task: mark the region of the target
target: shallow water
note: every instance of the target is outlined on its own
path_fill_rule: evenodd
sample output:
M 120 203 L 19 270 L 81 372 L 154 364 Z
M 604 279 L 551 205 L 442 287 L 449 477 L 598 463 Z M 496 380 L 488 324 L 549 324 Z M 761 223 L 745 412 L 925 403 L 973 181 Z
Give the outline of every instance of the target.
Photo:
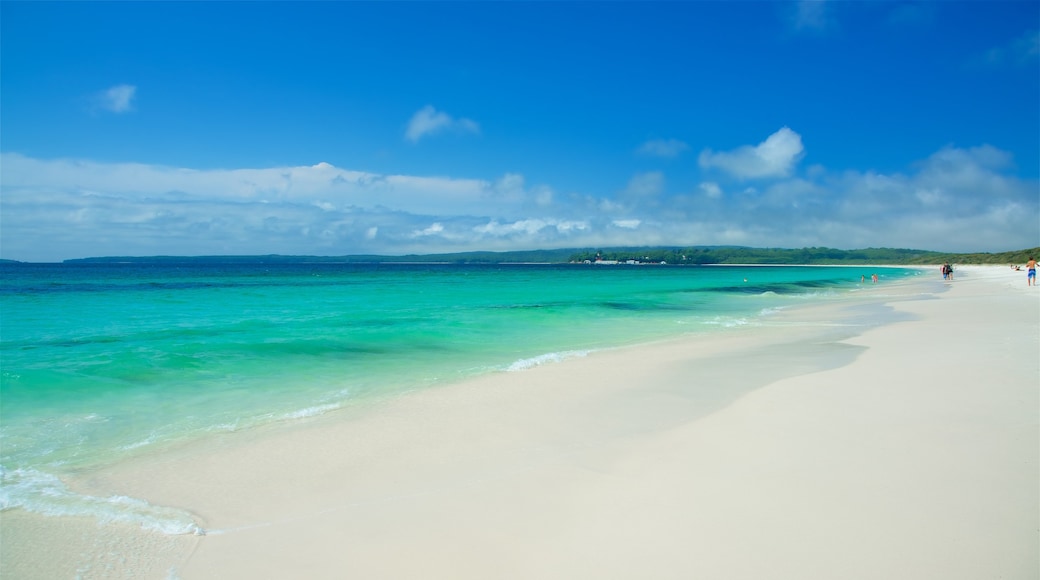
M 690 333 L 723 332 L 730 327 L 760 324 L 781 308 L 813 301 L 841 300 L 860 290 L 860 275 L 877 271 L 885 284 L 918 274 L 915 270 L 812 267 L 705 267 L 549 265 L 358 265 L 354 264 L 208 265 L 0 265 L 0 478 L 0 509 L 18 507 L 52 515 L 91 514 L 103 520 L 137 523 L 168 534 L 194 531 L 190 518 L 126 498 L 88 498 L 66 491 L 60 477 L 193 438 L 322 414 L 354 402 L 447 383 L 482 373 L 518 371 L 603 349 Z

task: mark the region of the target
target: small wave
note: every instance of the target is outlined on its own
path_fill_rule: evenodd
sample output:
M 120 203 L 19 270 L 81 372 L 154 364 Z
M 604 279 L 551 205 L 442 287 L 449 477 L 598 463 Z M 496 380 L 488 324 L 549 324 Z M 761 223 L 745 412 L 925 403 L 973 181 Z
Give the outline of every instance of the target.
M 69 490 L 57 476 L 30 468 L 20 468 L 8 470 L 0 466 L 0 511 L 17 508 L 47 516 L 84 516 L 93 517 L 103 524 L 117 523 L 137 525 L 143 529 L 168 535 L 188 534 L 205 535 L 205 530 L 197 524 L 189 514 L 180 510 L 153 505 L 142 500 L 125 496 L 112 496 L 105 498 L 78 494 Z
M 132 443 L 127 444 L 120 447 L 123 451 L 130 451 L 151 445 L 157 441 L 154 435 L 152 435 L 142 440 Z
M 318 405 L 302 409 L 282 415 L 282 419 L 289 420 L 306 418 L 320 415 L 340 408 L 341 404 L 331 403 L 330 404 Z
M 824 291 L 808 292 L 791 296 L 792 298 L 806 300 L 822 299 L 833 298 L 841 295 L 835 291 L 825 290 Z
M 590 351 L 584 350 L 579 351 L 569 351 L 549 353 L 530 358 L 518 360 L 514 362 L 507 368 L 507 372 L 513 372 L 522 371 L 549 363 L 558 363 L 569 358 L 582 357 L 587 356 Z
M 703 324 L 723 327 L 728 328 L 743 326 L 749 324 L 748 320 L 744 318 L 732 318 L 716 317 L 712 319 L 703 321 Z

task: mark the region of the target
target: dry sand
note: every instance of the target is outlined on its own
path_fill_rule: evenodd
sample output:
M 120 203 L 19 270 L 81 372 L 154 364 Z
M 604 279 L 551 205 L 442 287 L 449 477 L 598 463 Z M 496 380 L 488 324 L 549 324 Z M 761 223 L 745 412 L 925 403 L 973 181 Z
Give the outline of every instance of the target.
M 152 538 L 114 548 L 97 540 L 99 527 L 71 520 L 72 537 L 59 541 L 37 515 L 4 514 L 4 567 L 18 577 L 50 577 L 75 565 L 87 577 L 118 577 L 134 570 L 156 578 L 696 578 L 1040 578 L 1040 290 L 1026 287 L 1024 273 L 993 267 L 961 267 L 951 285 L 928 279 L 897 287 L 867 287 L 853 309 L 833 305 L 784 311 L 764 326 L 608 352 L 516 373 L 503 373 L 458 385 L 420 392 L 300 424 L 234 435 L 112 468 L 71 483 L 78 491 L 99 495 L 122 494 L 192 511 L 209 533 L 204 537 Z M 80 560 L 40 564 L 41 545 L 65 541 Z M 108 551 L 109 558 L 89 554 L 92 545 Z

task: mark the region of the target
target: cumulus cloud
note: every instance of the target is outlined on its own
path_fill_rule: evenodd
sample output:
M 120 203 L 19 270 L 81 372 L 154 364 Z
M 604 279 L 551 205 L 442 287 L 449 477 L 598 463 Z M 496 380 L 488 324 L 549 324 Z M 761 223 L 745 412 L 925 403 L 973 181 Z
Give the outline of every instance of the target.
M 532 239 L 536 235 L 544 232 L 548 229 L 563 234 L 573 231 L 579 231 L 587 228 L 588 224 L 582 221 L 566 220 L 561 220 L 553 218 L 545 218 L 543 219 L 524 219 L 511 222 L 501 223 L 497 220 L 492 220 L 485 224 L 474 226 L 472 231 L 482 236 L 502 238 L 519 238 Z
M 667 158 L 675 158 L 685 151 L 689 149 L 688 145 L 680 140 L 674 139 L 663 140 L 662 138 L 645 142 L 639 147 L 638 152 L 643 155 Z
M 481 208 L 493 194 L 494 185 L 484 180 L 404 175 L 390 175 L 343 169 L 324 162 L 309 166 L 202 170 L 130 163 L 101 163 L 77 160 L 38 160 L 15 154 L 2 154 L 4 187 L 12 187 L 40 182 L 40 172 L 45 173 L 48 187 L 81 194 L 92 191 L 129 200 L 150 199 L 239 203 L 286 203 L 316 205 L 323 207 L 378 207 L 433 213 L 441 210 L 458 213 Z M 518 195 L 516 203 L 527 201 Z
M 542 197 L 547 186 L 528 186 L 520 173 L 508 173 L 495 180 L 378 174 L 341 168 L 325 162 L 307 166 L 208 170 L 70 160 L 40 160 L 13 153 L 0 154 L 0 249 L 4 258 L 49 261 L 93 255 L 129 255 L 424 253 L 451 251 L 638 245 L 741 244 L 762 246 L 903 247 L 952 251 L 999 251 L 1037 246 L 1040 240 L 1040 183 L 1015 177 L 1011 154 L 983 144 L 972 148 L 945 147 L 899 172 L 815 169 L 799 177 L 775 170 L 753 187 L 734 187 L 707 180 L 669 192 L 662 172 L 639 174 L 617 188 L 621 198 L 584 193 Z M 739 151 L 720 154 L 742 159 L 751 154 Z
M 790 175 L 798 161 L 803 157 L 804 151 L 800 135 L 787 127 L 783 127 L 757 146 L 744 146 L 731 151 L 715 152 L 707 148 L 699 155 L 699 165 L 705 169 L 720 169 L 740 179 L 752 179 L 785 177 Z
M 97 94 L 95 98 L 95 102 L 98 108 L 110 112 L 119 114 L 133 110 L 133 101 L 136 94 L 137 86 L 126 84 L 121 84 L 109 88 Z
M 465 133 L 480 133 L 479 125 L 475 121 L 465 118 L 456 119 L 444 112 L 438 111 L 431 105 L 427 105 L 415 113 L 410 120 L 405 133 L 405 138 L 408 142 L 416 143 L 424 137 L 447 131 L 455 131 Z
M 407 175 L 389 175 L 343 169 L 324 162 L 309 166 L 202 170 L 129 163 L 103 163 L 81 160 L 42 160 L 5 152 L 0 158 L 4 170 L 0 178 L 0 248 L 5 255 L 45 261 L 88 255 L 134 254 L 289 253 L 345 253 L 357 251 L 431 251 L 430 245 L 408 245 L 420 239 L 464 243 L 476 222 L 492 217 L 514 223 L 533 211 L 552 211 L 552 191 L 546 186 L 527 187 L 522 174 L 507 174 L 495 181 Z M 577 231 L 581 228 L 557 219 L 558 232 Z
M 421 230 L 415 230 L 413 234 L 415 237 L 430 236 L 440 234 L 444 231 L 444 227 L 440 222 L 435 222 L 428 227 Z

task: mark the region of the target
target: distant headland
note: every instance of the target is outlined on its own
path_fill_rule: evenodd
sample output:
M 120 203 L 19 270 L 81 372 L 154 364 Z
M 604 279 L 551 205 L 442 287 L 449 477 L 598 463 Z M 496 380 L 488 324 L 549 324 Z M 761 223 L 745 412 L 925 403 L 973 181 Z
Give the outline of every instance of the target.
M 871 264 L 925 265 L 946 262 L 965 264 L 1004 264 L 1023 263 L 1031 256 L 1040 256 L 1040 247 L 999 253 L 950 253 L 910 249 L 874 248 L 851 250 L 817 247 L 796 249 L 723 246 L 659 247 L 661 246 L 515 251 L 493 252 L 489 251 L 431 254 L 385 255 L 360 254 L 335 256 L 289 255 L 135 256 L 107 256 L 64 260 L 64 264 L 100 264 L 104 263 L 161 264 L 183 263 L 188 264 L 289 264 L 312 263 L 402 264 L 407 263 L 434 264 L 547 264 L 594 263 L 692 265 L 759 264 L 850 265 Z M 17 263 L 11 260 L 0 260 L 0 263 Z

